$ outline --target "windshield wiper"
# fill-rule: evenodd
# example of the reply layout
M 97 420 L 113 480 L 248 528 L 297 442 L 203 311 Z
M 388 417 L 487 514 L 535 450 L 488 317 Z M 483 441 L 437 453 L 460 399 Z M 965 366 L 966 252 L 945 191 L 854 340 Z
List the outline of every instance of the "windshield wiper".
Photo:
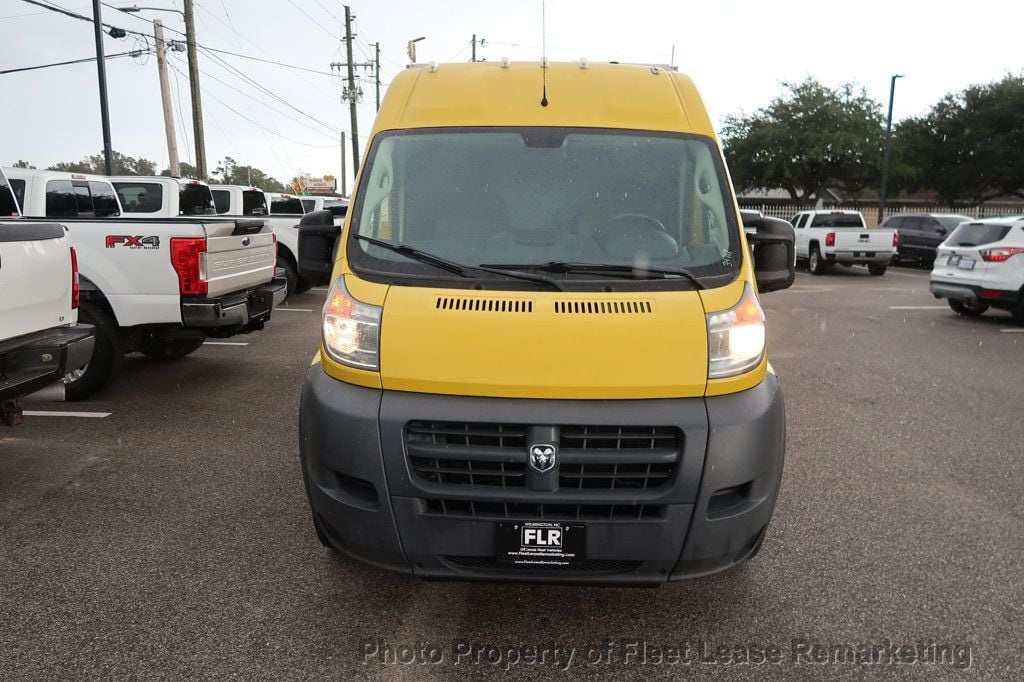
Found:
M 544 283 L 560 291 L 565 291 L 565 287 L 557 280 L 543 275 L 515 272 L 514 269 L 492 268 L 483 265 L 479 266 L 473 266 L 463 265 L 429 253 L 408 245 L 378 239 L 364 235 L 353 233 L 352 238 L 364 241 L 385 248 L 414 260 L 422 262 L 463 277 L 472 277 L 465 270 L 477 270 L 523 280 Z
M 630 265 L 557 261 L 551 261 L 546 263 L 536 264 L 485 264 L 480 266 L 497 269 L 538 270 L 559 273 L 597 273 L 634 279 L 650 279 L 646 275 L 652 274 L 665 276 L 674 275 L 688 279 L 698 290 L 707 288 L 697 277 L 687 270 L 682 268 L 638 267 Z
M 351 238 L 361 240 L 385 248 L 414 260 L 428 264 L 463 277 L 471 277 L 465 272 L 465 267 L 460 264 L 406 245 L 378 239 L 364 235 L 353 233 Z

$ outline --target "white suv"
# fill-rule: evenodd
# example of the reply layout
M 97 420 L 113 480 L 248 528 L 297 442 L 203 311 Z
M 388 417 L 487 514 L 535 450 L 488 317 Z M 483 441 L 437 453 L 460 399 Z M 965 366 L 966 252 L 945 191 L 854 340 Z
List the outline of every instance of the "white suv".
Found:
M 963 316 L 979 316 L 991 307 L 1010 311 L 1018 322 L 1024 323 L 1024 217 L 1017 216 L 963 222 L 939 248 L 930 281 L 930 289 L 936 298 L 946 298 L 951 308 Z

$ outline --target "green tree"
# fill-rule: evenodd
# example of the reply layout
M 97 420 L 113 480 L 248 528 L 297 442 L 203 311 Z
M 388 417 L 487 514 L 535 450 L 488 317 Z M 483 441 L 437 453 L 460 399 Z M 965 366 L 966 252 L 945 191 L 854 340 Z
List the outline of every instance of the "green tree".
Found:
M 793 200 L 805 201 L 819 198 L 831 186 L 855 193 L 879 182 L 884 132 L 884 118 L 881 105 L 869 97 L 863 89 L 848 83 L 834 90 L 812 78 L 798 84 L 784 83 L 787 92 L 750 116 L 730 116 L 725 119 L 722 135 L 726 158 L 738 191 L 754 188 L 784 188 Z
M 270 192 L 286 192 L 284 184 L 278 180 L 270 176 L 260 169 L 250 166 L 241 166 L 231 157 L 225 157 L 211 174 L 210 182 L 218 184 L 234 184 L 255 186 Z
M 28 162 L 23 160 L 17 160 L 13 165 L 14 168 L 29 169 L 35 169 L 36 167 Z
M 1009 75 L 1000 81 L 971 87 L 943 98 L 926 115 L 904 121 L 897 127 L 894 148 L 896 176 L 900 185 L 912 190 L 926 188 L 935 190 L 941 201 L 970 207 L 999 196 L 1015 196 L 1024 199 L 1024 76 Z
M 179 162 L 180 177 L 194 179 L 199 179 L 197 170 L 195 166 L 186 162 Z M 171 171 L 169 167 L 160 172 L 160 176 L 171 176 Z
M 112 169 L 114 175 L 156 175 L 156 163 L 142 157 L 131 157 L 116 151 L 112 151 Z M 51 166 L 47 169 L 78 173 L 105 174 L 104 154 L 100 152 L 99 154 L 89 156 L 80 161 L 72 162 L 62 162 Z

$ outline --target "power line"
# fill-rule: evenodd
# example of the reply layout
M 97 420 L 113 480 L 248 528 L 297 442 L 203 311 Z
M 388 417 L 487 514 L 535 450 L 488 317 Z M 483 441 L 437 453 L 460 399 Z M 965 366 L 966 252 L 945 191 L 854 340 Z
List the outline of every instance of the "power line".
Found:
M 274 93 L 254 79 L 244 74 L 232 65 L 216 55 L 210 54 L 209 56 L 222 65 L 230 71 L 242 78 L 259 90 L 267 94 L 280 103 L 302 115 L 314 122 L 326 128 L 336 135 L 339 130 L 321 121 L 295 106 L 285 99 Z
M 298 118 L 292 116 L 287 113 L 272 107 L 263 100 L 258 100 L 251 95 L 212 74 L 208 71 L 201 70 L 202 75 L 209 77 L 230 89 L 251 100 L 263 105 L 267 109 L 277 113 L 317 133 L 325 136 L 336 137 L 341 131 L 338 129 L 329 129 L 333 132 L 329 135 L 322 130 L 314 127 Z
M 168 64 L 172 69 L 175 82 L 175 92 L 176 96 L 175 101 L 179 116 L 178 120 L 181 127 L 182 137 L 185 142 L 186 158 L 188 163 L 192 165 L 192 146 L 188 135 L 188 131 L 182 111 L 181 104 L 181 100 L 180 85 L 178 77 L 178 70 L 173 67 L 168 61 Z
M 264 130 L 289 142 L 303 146 L 317 148 L 322 148 L 335 147 L 337 144 L 329 144 L 325 145 L 313 144 L 297 141 L 280 134 L 276 131 L 268 129 L 252 119 L 246 116 L 212 94 L 204 88 L 200 88 L 203 94 L 207 95 L 241 118 Z M 173 70 L 180 73 L 175 65 L 170 65 Z
M 60 66 L 91 62 L 96 61 L 96 56 L 54 63 L 10 69 L 0 70 L 0 75 L 22 72 Z M 135 50 L 126 52 L 105 55 L 106 60 L 122 57 L 129 56 L 133 57 L 140 56 L 144 53 L 148 54 L 151 52 L 140 50 Z
M 313 1 L 318 5 L 333 19 L 340 25 L 344 22 L 337 17 L 325 6 L 318 0 Z
M 22 2 L 36 6 L 73 18 L 91 23 L 95 23 L 93 18 L 83 15 L 77 13 L 55 4 L 48 4 L 35 0 L 22 0 Z M 120 31 L 148 38 L 148 35 L 137 31 L 114 26 L 105 22 L 101 22 L 101 25 L 109 29 Z M 110 37 L 114 37 L 112 33 Z
M 274 139 L 286 159 L 283 165 L 281 159 L 270 138 L 261 129 L 261 134 L 269 150 L 276 160 L 279 169 L 285 169 L 286 175 L 293 166 L 290 156 L 284 144 L 279 138 Z M 220 4 L 226 18 L 228 27 L 231 31 L 240 50 L 242 47 L 238 32 L 225 2 L 221 0 Z M 254 119 L 261 120 L 250 102 L 251 98 L 247 98 L 246 107 Z M 270 125 L 276 129 L 278 125 L 272 114 L 268 114 Z M 259 103 L 266 109 L 271 109 L 261 95 Z M 250 75 L 254 75 L 250 64 L 246 63 L 246 67 Z M 219 62 L 217 65 L 224 68 Z M 208 29 L 204 24 L 204 28 Z
M 334 34 L 329 31 L 319 22 L 310 15 L 292 0 L 288 0 L 289 3 L 316 25 L 322 30 L 333 38 L 333 39 L 338 40 L 340 37 Z

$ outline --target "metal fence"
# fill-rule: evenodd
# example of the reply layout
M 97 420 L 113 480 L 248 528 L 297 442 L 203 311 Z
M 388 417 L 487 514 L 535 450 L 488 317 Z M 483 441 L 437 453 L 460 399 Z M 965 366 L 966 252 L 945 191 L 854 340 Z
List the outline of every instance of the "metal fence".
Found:
M 1024 206 L 1013 204 L 988 204 L 971 208 L 957 208 L 945 206 L 903 206 L 897 205 L 887 206 L 884 218 L 897 214 L 916 213 L 938 213 L 959 214 L 978 218 L 995 217 L 1024 214 Z M 812 210 L 822 210 L 821 206 L 809 205 L 771 204 L 752 205 L 741 205 L 741 208 L 760 211 L 765 215 L 790 220 L 799 212 Z M 861 203 L 856 205 L 850 204 L 833 205 L 823 208 L 839 210 L 856 210 L 862 213 L 868 227 L 876 227 L 878 223 L 878 204 Z

